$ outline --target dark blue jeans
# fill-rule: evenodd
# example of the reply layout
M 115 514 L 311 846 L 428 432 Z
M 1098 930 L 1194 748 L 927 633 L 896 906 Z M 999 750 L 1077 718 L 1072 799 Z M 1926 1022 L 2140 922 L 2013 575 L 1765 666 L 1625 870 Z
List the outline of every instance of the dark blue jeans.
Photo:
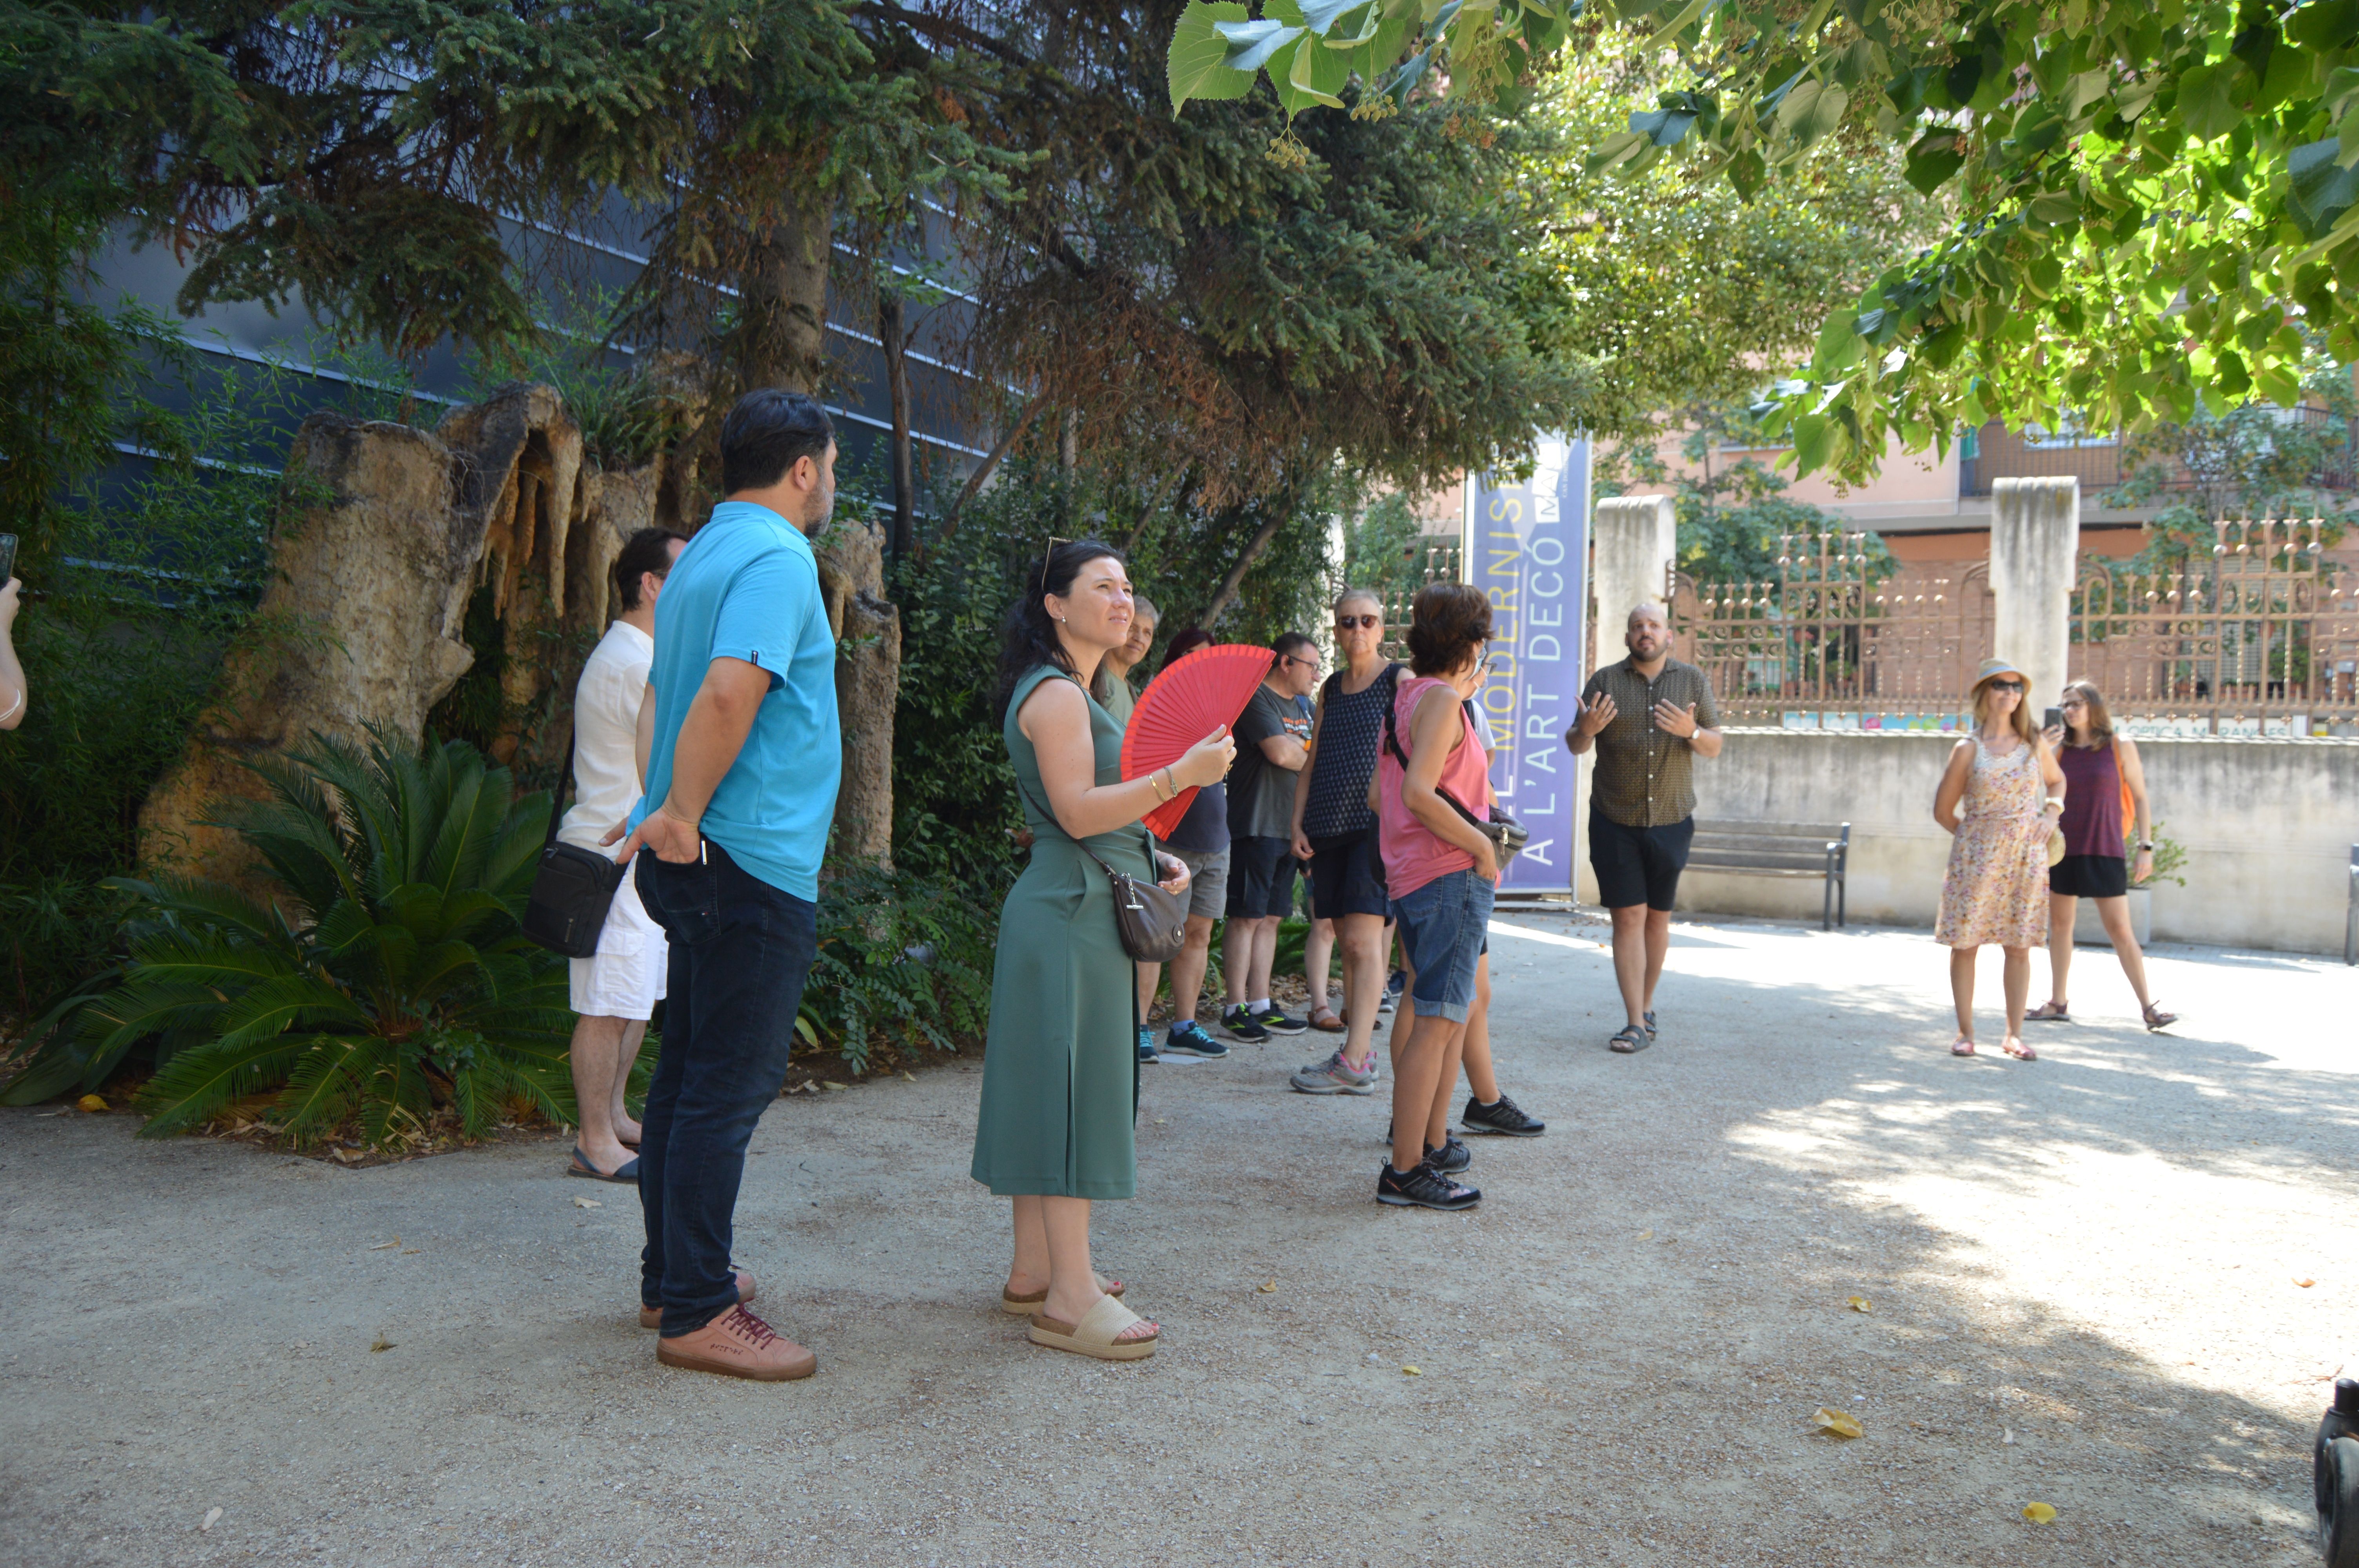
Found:
M 644 849 L 635 857 L 636 885 L 644 904 L 669 939 L 668 990 L 660 1050 L 645 1109 L 638 1164 L 647 1242 L 642 1256 L 642 1302 L 661 1311 L 664 1337 L 691 1333 L 723 1313 L 738 1299 L 732 1267 L 733 1217 L 752 1130 L 783 1085 L 802 989 L 816 952 L 816 907 L 744 871 L 719 845 L 705 840 L 702 861 L 675 866 Z

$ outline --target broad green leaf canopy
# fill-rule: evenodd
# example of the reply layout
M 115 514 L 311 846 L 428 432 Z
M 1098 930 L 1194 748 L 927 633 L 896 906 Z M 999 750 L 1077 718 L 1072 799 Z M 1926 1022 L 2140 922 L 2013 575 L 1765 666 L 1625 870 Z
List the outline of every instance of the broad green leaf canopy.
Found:
M 1952 204 L 1956 221 L 1940 242 L 1887 270 L 1828 324 L 1809 363 L 1760 410 L 1769 427 L 1793 439 L 1803 464 L 1855 475 L 1873 468 L 1895 433 L 1911 449 L 1944 446 L 1957 427 L 2001 415 L 2015 422 L 2145 427 L 2254 397 L 2298 402 L 2305 351 L 2359 361 L 2352 293 L 2359 276 L 2359 0 L 2283 5 L 2107 0 L 1768 4 L 1768 0 L 1600 0 L 1576 19 L 1575 5 L 1370 0 L 1360 7 L 1302 14 L 1311 37 L 1353 36 L 1372 15 L 1406 23 L 1398 54 L 1355 71 L 1356 99 L 1408 93 L 1431 71 L 1447 71 L 1451 93 L 1509 104 L 1537 54 L 1585 41 L 1600 26 L 1643 31 L 1671 70 L 1658 103 L 1595 144 L 1593 170 L 1680 158 L 1696 177 L 1725 179 L 1744 197 L 1787 178 L 1814 146 L 1904 148 L 1909 183 Z M 1248 75 L 1233 51 L 1222 69 Z

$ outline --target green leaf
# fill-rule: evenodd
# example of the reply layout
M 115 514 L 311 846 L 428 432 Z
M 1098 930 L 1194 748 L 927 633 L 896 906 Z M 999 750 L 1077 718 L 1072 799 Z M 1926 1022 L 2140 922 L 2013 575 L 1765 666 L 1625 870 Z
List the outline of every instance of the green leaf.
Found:
M 1296 25 L 1305 16 L 1293 0 L 1266 0 L 1265 16 L 1294 28 L 1295 40 L 1268 57 L 1267 70 L 1280 103 L 1290 115 L 1302 113 L 1316 105 L 1343 107 L 1340 93 L 1350 75 L 1350 62 L 1343 54 L 1320 48 L 1313 34 Z
M 2244 111 L 2240 96 L 2240 84 L 2246 77 L 2239 65 L 2232 60 L 2192 68 L 2180 76 L 2177 101 L 2179 116 L 2190 133 L 2204 141 L 2227 135 L 2242 122 Z
M 1224 62 L 1230 70 L 1250 73 L 1259 70 L 1280 50 L 1304 35 L 1304 27 L 1266 18 L 1245 23 L 1223 22 L 1215 24 L 1216 30 L 1229 42 Z
M 1825 466 L 1831 455 L 1835 434 L 1834 423 L 1823 415 L 1799 415 L 1793 420 L 1791 428 L 1798 476 L 1810 473 Z
M 1959 134 L 1945 128 L 1927 132 L 1908 151 L 1904 175 L 1909 185 L 1921 193 L 1930 196 L 1957 173 L 1965 162 Z
M 1584 170 L 1593 175 L 1603 172 L 1636 157 L 1651 144 L 1651 137 L 1636 131 L 1625 131 L 1607 137 L 1584 161 Z
M 2340 140 L 2325 139 L 2296 147 L 2288 155 L 2287 165 L 2289 179 L 2286 200 L 2288 211 L 2306 239 L 2316 241 L 2327 233 L 2343 215 L 2359 202 L 2359 168 L 2345 167 L 2340 160 Z
M 1856 315 L 1852 310 L 1841 310 L 1831 316 L 1823 325 L 1818 339 L 1812 361 L 1812 371 L 1818 379 L 1831 379 L 1859 362 L 1864 352 L 1864 343 L 1855 328 Z

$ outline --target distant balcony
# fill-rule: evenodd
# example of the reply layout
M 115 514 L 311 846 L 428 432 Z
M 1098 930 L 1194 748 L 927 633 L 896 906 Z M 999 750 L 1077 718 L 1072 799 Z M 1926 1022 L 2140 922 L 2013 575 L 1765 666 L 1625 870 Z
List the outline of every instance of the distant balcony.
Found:
M 2124 448 L 2119 436 L 2071 432 L 2011 431 L 1995 420 L 1962 437 L 1960 456 L 1960 492 L 1962 497 L 1988 496 L 1999 477 L 2077 477 L 2084 500 L 2121 483 L 2124 478 Z M 2359 431 L 2349 422 L 2322 409 L 2303 407 L 2277 411 L 2278 422 L 2301 427 L 2318 439 L 2325 455 L 2307 482 L 2316 488 L 2335 491 L 2359 490 Z M 2186 491 L 2203 487 L 2205 477 L 2174 458 L 2165 489 Z

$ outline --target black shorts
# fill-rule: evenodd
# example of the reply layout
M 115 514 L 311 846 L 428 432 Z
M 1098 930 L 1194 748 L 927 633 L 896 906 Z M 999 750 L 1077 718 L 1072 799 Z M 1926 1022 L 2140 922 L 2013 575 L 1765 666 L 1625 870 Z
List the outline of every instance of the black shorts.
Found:
M 1589 816 L 1589 857 L 1598 883 L 1601 902 L 1611 910 L 1644 904 L 1652 910 L 1668 911 L 1673 909 L 1679 879 L 1688 859 L 1694 830 L 1692 818 L 1648 828 L 1623 826 L 1594 811 Z
M 2080 897 L 2103 898 L 2125 896 L 2128 890 L 2127 861 L 2124 857 L 2085 854 L 2066 856 L 2048 871 L 2050 893 Z
M 1296 862 L 1288 838 L 1250 836 L 1232 838 L 1226 914 L 1230 919 L 1252 919 L 1291 914 Z
M 1360 834 L 1312 840 L 1313 856 L 1309 865 L 1312 917 L 1331 919 L 1343 915 L 1362 914 L 1387 916 L 1389 905 L 1377 832 L 1373 829 Z

